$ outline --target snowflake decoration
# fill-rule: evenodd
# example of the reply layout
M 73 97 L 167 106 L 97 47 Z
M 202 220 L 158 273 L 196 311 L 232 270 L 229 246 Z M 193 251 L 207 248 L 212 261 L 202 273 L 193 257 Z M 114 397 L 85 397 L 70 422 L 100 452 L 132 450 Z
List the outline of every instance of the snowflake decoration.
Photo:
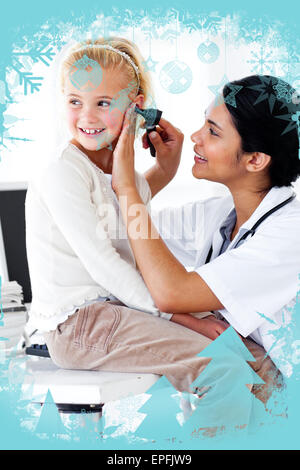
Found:
M 136 12 L 137 11 L 132 11 L 128 9 L 125 9 L 125 14 L 123 17 L 123 25 L 134 28 L 140 26 L 146 16 L 144 11 Z
M 260 76 L 259 78 L 261 82 L 259 85 L 250 86 L 247 88 L 252 89 L 257 91 L 261 93 L 260 94 L 254 104 L 255 105 L 261 102 L 266 99 L 268 100 L 269 104 L 270 113 L 274 112 L 273 111 L 274 105 L 277 99 L 274 87 L 277 84 L 278 80 L 277 78 L 273 77 L 264 76 Z
M 296 113 L 292 115 L 292 120 L 296 123 L 298 130 L 298 135 L 299 145 L 300 143 L 300 111 L 297 111 Z M 299 146 L 298 154 L 299 160 L 300 158 L 300 148 Z
M 238 18 L 239 22 L 239 27 L 240 31 L 239 34 L 240 38 L 248 42 L 254 42 L 262 41 L 264 37 L 266 37 L 268 33 L 269 27 L 266 22 L 263 18 L 249 18 L 246 16 Z
M 176 42 L 180 34 L 176 29 L 168 28 L 167 30 L 163 32 L 160 36 L 160 39 L 164 41 L 167 41 L 173 44 L 175 42 Z
M 158 35 L 156 27 L 153 25 L 148 25 L 143 29 L 143 33 L 149 40 L 154 39 L 158 39 L 159 36 Z
M 281 135 L 283 135 L 289 132 L 294 129 L 297 129 L 299 142 L 300 144 L 300 111 L 296 111 L 295 113 L 291 114 L 292 113 L 279 116 L 275 117 L 281 119 L 288 121 L 288 124 L 285 129 L 282 133 Z M 300 158 L 300 147 L 298 152 L 299 160 Z
M 55 55 L 55 53 L 53 47 L 48 44 L 43 44 L 40 46 L 32 47 L 27 51 L 13 51 L 12 54 L 14 58 L 19 57 L 29 57 L 32 61 L 34 63 L 41 62 L 47 66 L 49 66 Z
M 290 103 L 292 101 L 293 95 L 293 91 L 289 86 L 288 84 L 280 80 L 277 81 L 279 82 L 275 85 L 273 85 L 274 91 L 275 89 L 276 96 L 278 100 L 284 100 L 288 103 Z
M 283 131 L 281 135 L 283 135 L 289 132 L 294 129 L 297 129 L 298 127 L 298 133 L 299 135 L 300 121 L 300 111 L 295 112 L 297 113 L 291 114 L 291 113 L 283 115 L 277 116 L 276 117 L 276 118 L 288 121 L 288 124 L 284 131 Z
M 271 52 L 266 52 L 263 47 L 261 47 L 259 52 L 257 52 L 251 51 L 251 53 L 252 59 L 248 60 L 247 62 L 251 64 L 253 64 L 251 71 L 257 73 L 263 74 L 267 72 L 272 72 L 273 74 L 274 68 L 274 64 L 276 61 L 273 57 Z
M 296 113 L 292 115 L 292 120 L 296 122 L 299 128 L 300 124 L 300 111 L 297 111 Z
M 223 18 L 212 13 L 212 14 L 206 17 L 203 17 L 199 22 L 201 25 L 201 29 L 209 34 L 216 35 L 218 34 L 222 27 L 223 22 Z
M 235 97 L 238 92 L 244 87 L 242 86 L 229 84 L 227 85 L 230 89 L 231 90 L 229 94 L 224 99 L 225 103 L 226 103 L 234 107 L 237 107 L 236 103 L 236 99 Z

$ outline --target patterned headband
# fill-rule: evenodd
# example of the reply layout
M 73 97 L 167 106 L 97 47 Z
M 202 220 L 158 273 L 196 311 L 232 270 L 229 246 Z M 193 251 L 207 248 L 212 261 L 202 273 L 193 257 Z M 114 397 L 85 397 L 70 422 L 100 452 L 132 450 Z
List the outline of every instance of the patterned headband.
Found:
M 114 52 L 118 54 L 124 58 L 132 67 L 135 71 L 138 82 L 138 88 L 140 84 L 140 77 L 139 79 L 140 72 L 138 68 L 128 54 L 113 47 L 109 45 L 89 44 L 88 44 L 81 47 L 74 52 L 76 52 L 90 48 L 106 49 Z

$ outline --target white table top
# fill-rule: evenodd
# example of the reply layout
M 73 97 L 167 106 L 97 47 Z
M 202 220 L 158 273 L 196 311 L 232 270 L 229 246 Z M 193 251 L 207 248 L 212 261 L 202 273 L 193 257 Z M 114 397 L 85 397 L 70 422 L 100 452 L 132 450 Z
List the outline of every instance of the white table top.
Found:
M 159 375 L 151 374 L 121 373 L 102 371 L 70 370 L 60 368 L 55 365 L 50 358 L 28 356 L 26 363 L 26 371 L 23 383 L 22 390 L 24 394 L 24 398 L 43 403 L 49 388 L 56 403 L 80 404 L 103 404 L 133 395 L 145 393 L 159 378 Z

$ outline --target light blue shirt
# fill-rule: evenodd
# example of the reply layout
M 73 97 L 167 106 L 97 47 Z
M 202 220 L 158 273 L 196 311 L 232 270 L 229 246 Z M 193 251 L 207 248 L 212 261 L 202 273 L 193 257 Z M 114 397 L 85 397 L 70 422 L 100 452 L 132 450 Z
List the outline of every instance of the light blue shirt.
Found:
M 233 230 L 236 223 L 236 212 L 234 208 L 229 214 L 220 229 L 220 233 L 223 239 L 223 241 L 219 255 L 225 252 L 230 244 L 231 242 L 231 235 Z

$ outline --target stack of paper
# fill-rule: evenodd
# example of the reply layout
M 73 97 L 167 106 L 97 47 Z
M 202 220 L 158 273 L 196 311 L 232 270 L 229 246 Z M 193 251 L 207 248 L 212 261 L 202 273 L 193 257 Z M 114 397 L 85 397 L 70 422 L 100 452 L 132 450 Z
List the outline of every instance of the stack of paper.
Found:
M 24 304 L 23 288 L 19 285 L 17 281 L 12 281 L 10 282 L 5 282 L 1 285 L 0 300 L 1 304 L 1 308 L 3 312 L 7 312 L 26 311 L 26 308 Z
M 0 351 L 9 351 L 13 348 L 17 347 L 24 334 L 24 330 L 27 320 L 27 311 L 23 301 L 24 300 L 22 287 L 15 281 L 2 283 L 0 286 L 0 302 L 1 306 L 0 319 Z

